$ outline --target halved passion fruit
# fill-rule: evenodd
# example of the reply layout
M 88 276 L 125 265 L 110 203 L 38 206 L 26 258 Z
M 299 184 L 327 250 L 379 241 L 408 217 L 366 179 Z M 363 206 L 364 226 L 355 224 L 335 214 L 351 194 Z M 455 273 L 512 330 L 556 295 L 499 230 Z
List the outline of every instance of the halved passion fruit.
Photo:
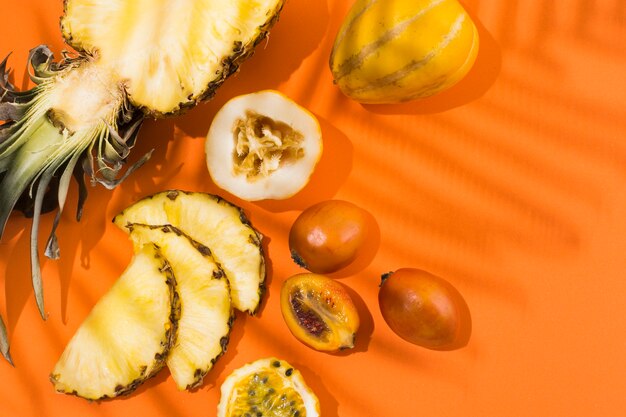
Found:
M 217 186 L 242 199 L 252 201 L 267 199 L 286 199 L 300 191 L 308 182 L 322 153 L 321 129 L 316 118 L 307 110 L 277 91 L 266 90 L 236 97 L 227 102 L 217 113 L 208 132 L 205 146 L 207 166 L 211 177 Z
M 360 321 L 356 307 L 345 288 L 339 283 L 330 278 L 316 274 L 299 274 L 291 277 L 284 282 L 281 289 L 281 311 L 288 328 L 295 337 L 308 346 L 321 351 L 333 351 L 353 348 Z
M 264 358 L 248 364 L 232 372 L 226 379 L 221 387 L 221 398 L 218 406 L 217 417 L 262 416 L 287 417 L 318 417 L 320 413 L 319 400 L 305 382 L 300 372 L 285 361 L 274 358 Z

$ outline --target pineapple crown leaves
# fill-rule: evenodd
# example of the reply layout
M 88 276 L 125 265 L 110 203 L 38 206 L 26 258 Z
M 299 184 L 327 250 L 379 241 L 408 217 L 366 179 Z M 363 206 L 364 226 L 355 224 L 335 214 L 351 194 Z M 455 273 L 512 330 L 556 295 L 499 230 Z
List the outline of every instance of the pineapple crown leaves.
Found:
M 0 352 L 7 361 L 13 366 L 13 361 L 9 351 L 9 343 L 7 331 L 6 327 L 3 320 L 0 315 Z

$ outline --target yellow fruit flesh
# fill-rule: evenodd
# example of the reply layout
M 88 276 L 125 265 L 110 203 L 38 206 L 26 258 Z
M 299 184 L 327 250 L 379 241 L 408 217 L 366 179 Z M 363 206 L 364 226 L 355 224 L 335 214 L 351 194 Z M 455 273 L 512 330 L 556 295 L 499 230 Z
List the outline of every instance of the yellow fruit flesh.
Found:
M 179 309 L 177 297 L 174 291 L 175 282 L 165 262 L 154 245 L 148 245 L 135 255 L 129 266 L 111 288 L 97 303 L 69 342 L 51 374 L 51 379 L 57 391 L 76 395 L 89 399 L 97 399 L 117 396 L 131 391 L 140 383 L 154 374 L 164 365 L 165 357 L 175 336 L 175 327 Z
M 208 249 L 193 242 L 179 231 L 171 226 L 153 227 L 142 225 L 132 225 L 130 236 L 138 251 L 146 244 L 157 244 L 168 261 L 177 280 L 177 288 L 181 302 L 181 312 L 178 324 L 178 334 L 176 342 L 167 358 L 167 365 L 177 386 L 181 390 L 193 388 L 201 384 L 204 376 L 212 367 L 215 361 L 224 351 L 227 345 L 232 313 L 228 284 L 221 270 L 212 257 Z
M 193 238 L 201 242 L 206 242 L 224 269 L 231 285 L 231 295 L 236 304 L 237 308 L 243 311 L 255 311 L 259 302 L 260 268 L 262 264 L 258 236 L 250 228 L 243 225 L 239 219 L 240 214 L 239 210 L 225 203 L 221 203 L 209 198 L 198 199 L 184 195 L 176 201 L 166 201 L 165 209 L 171 222 L 179 226 Z M 212 205 L 219 209 L 207 210 L 207 204 Z
M 55 79 L 54 87 L 50 89 L 48 104 L 55 122 L 59 122 L 72 133 L 86 129 L 102 129 L 101 125 L 106 127 L 106 123 L 113 124 L 118 113 L 124 97 L 122 83 L 118 82 L 111 71 L 102 70 L 95 65 L 92 60 L 86 60 L 84 64 Z
M 348 95 L 364 103 L 395 102 L 429 96 L 445 89 L 459 81 L 472 66 L 478 52 L 478 33 L 470 17 L 456 0 L 422 0 L 418 1 L 391 0 L 375 2 L 360 1 L 355 4 L 336 39 L 331 58 L 331 67 L 336 83 Z
M 242 213 L 238 208 L 219 198 L 208 194 L 177 191 L 166 191 L 146 198 L 137 202 L 115 217 L 114 222 L 123 230 L 128 223 L 139 223 L 155 225 L 171 224 L 193 239 L 210 249 L 214 257 L 225 272 L 230 285 L 232 302 L 236 309 L 253 313 L 258 309 L 265 282 L 265 262 L 261 246 L 261 236 L 246 221 L 242 221 Z
M 243 416 L 247 413 L 254 415 L 260 411 L 263 415 L 269 415 L 279 417 L 290 417 L 295 415 L 302 416 L 306 416 L 306 412 L 304 409 L 304 403 L 296 391 L 290 387 L 285 387 L 282 379 L 272 372 L 261 371 L 249 376 L 240 382 L 235 388 L 233 392 L 233 400 L 227 412 L 227 416 Z
M 299 371 L 295 369 L 287 362 L 274 358 L 264 358 L 248 364 L 232 372 L 221 386 L 221 397 L 218 407 L 217 417 L 263 416 L 282 417 L 319 417 L 319 402 L 312 390 L 308 387 Z
M 282 6 L 283 0 L 240 0 L 235 2 L 218 0 L 137 0 L 124 2 L 107 0 L 67 0 L 62 25 L 63 35 L 73 47 L 99 55 L 99 66 L 115 69 L 120 80 L 126 80 L 131 100 L 136 105 L 161 113 L 168 113 L 179 109 L 180 104 L 199 98 L 213 80 L 220 78 L 224 70 L 224 58 L 241 55 L 242 51 L 250 49 L 259 36 L 271 22 Z

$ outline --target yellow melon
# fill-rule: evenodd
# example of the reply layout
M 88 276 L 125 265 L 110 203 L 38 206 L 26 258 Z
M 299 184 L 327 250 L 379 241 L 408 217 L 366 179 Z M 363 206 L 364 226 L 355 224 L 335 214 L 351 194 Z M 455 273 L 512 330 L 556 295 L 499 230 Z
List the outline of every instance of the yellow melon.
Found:
M 330 57 L 330 66 L 335 82 L 344 94 L 359 102 L 366 103 L 393 103 L 427 97 L 447 89 L 462 79 L 472 67 L 478 53 L 479 38 L 476 26 L 461 4 L 456 0 L 357 0 L 346 17 L 336 37 Z

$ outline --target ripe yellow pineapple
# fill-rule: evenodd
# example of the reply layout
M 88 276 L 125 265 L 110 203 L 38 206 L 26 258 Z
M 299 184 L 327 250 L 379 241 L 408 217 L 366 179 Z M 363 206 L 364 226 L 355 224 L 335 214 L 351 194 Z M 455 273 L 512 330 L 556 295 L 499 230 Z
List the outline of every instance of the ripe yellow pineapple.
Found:
M 152 376 L 165 365 L 165 361 L 172 345 L 176 339 L 177 325 L 180 313 L 179 297 L 175 289 L 176 283 L 169 264 L 155 245 L 149 244 L 143 246 L 135 255 L 130 264 L 112 287 L 98 302 L 67 345 L 50 376 L 51 381 L 57 391 L 93 400 L 116 397 L 131 392 L 141 383 Z

